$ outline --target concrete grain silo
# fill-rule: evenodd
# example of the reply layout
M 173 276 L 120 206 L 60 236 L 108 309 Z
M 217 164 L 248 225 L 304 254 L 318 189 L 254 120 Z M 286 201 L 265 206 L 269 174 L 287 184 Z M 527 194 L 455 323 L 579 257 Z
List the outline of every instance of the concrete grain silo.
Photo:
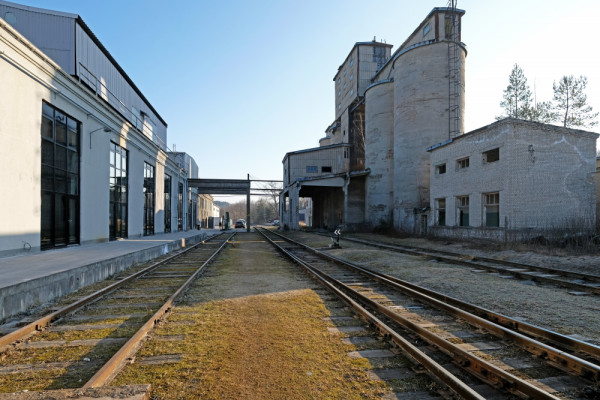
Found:
M 391 147 L 393 155 L 393 193 L 392 204 L 380 207 L 380 194 L 388 191 L 389 180 L 380 181 L 388 166 L 379 159 L 367 157 L 367 167 L 372 171 L 367 181 L 366 217 L 374 226 L 382 215 L 379 210 L 393 209 L 392 220 L 394 228 L 411 233 L 423 233 L 427 226 L 429 203 L 429 155 L 425 150 L 433 144 L 443 142 L 464 132 L 464 69 L 466 53 L 465 47 L 460 41 L 460 20 L 465 11 L 448 8 L 435 8 L 373 78 L 373 83 L 393 81 L 393 137 Z M 380 154 L 383 148 L 390 145 L 390 141 L 382 132 L 389 130 L 389 119 L 382 118 L 378 113 L 386 113 L 386 105 L 380 111 L 368 102 L 380 97 L 383 90 L 374 86 L 367 93 L 367 109 L 372 109 L 366 113 L 367 131 L 376 133 L 380 136 L 369 138 L 366 150 L 367 154 Z
M 370 170 L 366 185 L 366 222 L 373 227 L 391 226 L 393 206 L 394 174 L 394 150 L 393 146 L 394 140 L 394 84 L 392 80 L 387 80 L 371 85 L 365 93 L 365 150 L 365 163 Z

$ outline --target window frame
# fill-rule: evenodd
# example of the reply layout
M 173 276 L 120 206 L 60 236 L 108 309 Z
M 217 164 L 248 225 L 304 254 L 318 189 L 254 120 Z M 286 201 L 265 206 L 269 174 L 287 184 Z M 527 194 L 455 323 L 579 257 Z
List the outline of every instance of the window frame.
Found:
M 167 233 L 171 232 L 172 218 L 172 179 L 171 175 L 165 173 L 163 181 L 164 181 L 163 195 L 164 201 L 163 200 L 164 220 L 164 232 Z
M 428 23 L 424 26 L 423 31 L 423 37 L 424 37 L 430 32 L 431 28 L 430 23 Z
M 470 166 L 470 157 L 462 157 L 464 158 L 457 159 L 456 162 L 456 169 L 459 170 L 465 170 L 469 168 Z
M 447 165 L 445 162 L 435 166 L 435 169 L 436 175 L 443 175 L 447 173 Z
M 498 147 L 482 152 L 483 164 L 488 164 L 500 161 L 500 149 L 501 148 Z M 490 162 L 489 156 L 492 155 L 492 159 Z
M 470 200 L 469 195 L 463 195 L 459 196 L 456 196 L 456 218 L 457 226 L 466 227 L 470 226 L 470 216 L 469 218 Z
M 143 236 L 147 236 L 154 235 L 155 231 L 155 220 L 156 198 L 156 167 L 148 162 L 144 162 L 144 174 L 143 172 L 144 179 L 143 183 L 144 201 L 143 232 Z
M 42 101 L 40 127 L 40 172 L 41 176 L 40 193 L 41 208 L 40 229 L 40 250 L 57 248 L 80 243 L 81 237 L 81 155 L 82 123 L 70 115 L 46 101 Z M 59 124 L 62 134 L 59 138 Z
M 501 226 L 500 221 L 500 191 L 494 192 L 488 192 L 482 194 L 482 208 L 483 206 L 482 214 L 483 226 L 490 228 L 498 228 Z M 496 214 L 496 218 L 491 220 L 489 217 L 494 214 Z
M 128 219 L 129 165 L 129 151 L 113 141 L 110 142 L 109 179 L 115 179 L 115 192 L 108 188 L 111 192 L 109 196 L 109 240 L 114 240 L 128 237 Z M 121 227 L 119 230 L 115 225 L 114 230 L 110 228 L 110 224 L 116 221 L 111 220 L 114 217 L 121 217 Z M 117 206 L 120 211 L 118 215 L 112 214 Z M 125 210 L 124 217 L 122 211 L 125 206 Z M 117 165 L 117 156 L 120 162 Z M 123 193 L 126 199 L 123 202 Z M 109 180 L 109 185 L 113 184 Z M 117 192 L 117 185 L 119 188 Z
M 447 226 L 446 222 L 446 214 L 447 216 L 446 209 L 446 198 L 436 198 L 435 201 L 435 225 L 440 226 Z

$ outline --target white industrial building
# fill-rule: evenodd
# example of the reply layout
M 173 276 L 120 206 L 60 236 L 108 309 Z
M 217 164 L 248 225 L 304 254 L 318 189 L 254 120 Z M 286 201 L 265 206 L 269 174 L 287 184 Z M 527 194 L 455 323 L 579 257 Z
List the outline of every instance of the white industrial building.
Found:
M 299 229 L 299 205 L 302 198 L 313 199 L 313 227 L 331 230 L 342 225 L 346 229 L 391 228 L 413 234 L 430 234 L 449 237 L 485 237 L 497 240 L 505 239 L 508 233 L 521 237 L 543 233 L 551 229 L 576 227 L 579 233 L 592 231 L 596 225 L 596 192 L 600 193 L 600 181 L 596 177 L 596 133 L 524 121 L 507 119 L 464 134 L 466 45 L 461 41 L 461 28 L 464 11 L 449 7 L 433 9 L 395 52 L 391 53 L 391 45 L 375 41 L 356 43 L 334 76 L 335 120 L 326 130 L 326 136 L 319 140 L 320 147 L 288 152 L 283 159 L 284 188 L 280 200 L 281 224 L 284 228 Z
M 197 195 L 188 188 L 187 178 L 198 178 L 197 166 L 193 171 L 194 160 L 184 153 L 170 153 L 167 148 L 167 124 L 80 17 L 76 15 L 24 6 L 0 0 L 0 136 L 3 142 L 0 155 L 6 166 L 0 171 L 0 181 L 5 189 L 0 199 L 0 256 L 72 245 L 189 229 L 196 225 L 195 207 Z
M 598 134 L 582 130 L 571 129 L 528 121 L 507 118 L 433 146 L 428 149 L 431 159 L 430 203 L 432 207 L 430 231 L 437 236 L 460 238 L 474 237 L 507 240 L 593 231 L 596 223 L 596 142 Z

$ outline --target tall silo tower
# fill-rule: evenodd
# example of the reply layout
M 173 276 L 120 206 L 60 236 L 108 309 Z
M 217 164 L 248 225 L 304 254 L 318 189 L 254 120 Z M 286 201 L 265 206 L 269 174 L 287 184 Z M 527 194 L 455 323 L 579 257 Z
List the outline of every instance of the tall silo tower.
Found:
M 430 171 L 429 156 L 425 149 L 431 145 L 445 141 L 464 132 L 464 70 L 466 54 L 466 48 L 460 41 L 461 18 L 465 11 L 457 10 L 454 3 L 453 7 L 435 8 L 406 42 L 401 47 L 394 56 L 390 67 L 394 85 L 394 178 L 393 219 L 395 228 L 412 233 L 418 233 L 426 229 L 428 216 Z

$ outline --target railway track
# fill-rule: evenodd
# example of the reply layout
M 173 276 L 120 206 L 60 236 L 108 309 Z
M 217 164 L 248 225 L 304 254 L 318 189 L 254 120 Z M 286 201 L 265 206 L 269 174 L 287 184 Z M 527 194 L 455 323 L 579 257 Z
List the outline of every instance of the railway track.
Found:
M 236 233 L 216 235 L 183 251 L 155 263 L 98 291 L 5 335 L 0 338 L 0 387 L 3 392 L 32 391 L 72 388 L 88 389 L 108 385 L 128 359 L 133 356 L 149 332 L 168 312 L 176 300 L 225 246 Z
M 600 367 L 597 362 L 599 348 L 493 313 L 442 295 L 333 257 L 273 232 L 259 231 L 283 252 L 310 272 L 350 304 L 419 364 L 423 365 L 433 376 L 463 398 L 483 398 L 468 381 L 473 377 L 498 390 L 498 399 L 507 396 L 536 399 L 583 398 L 600 398 L 598 383 L 600 379 Z M 451 366 L 459 366 L 458 372 Z
M 425 257 L 447 263 L 468 267 L 477 271 L 488 271 L 513 276 L 519 279 L 557 286 L 571 290 L 573 294 L 581 294 L 588 293 L 600 295 L 600 275 L 585 274 L 564 270 L 485 257 L 475 256 L 453 252 L 418 247 L 393 244 L 349 237 L 341 237 L 340 240 L 348 241 L 391 251 L 412 255 Z

